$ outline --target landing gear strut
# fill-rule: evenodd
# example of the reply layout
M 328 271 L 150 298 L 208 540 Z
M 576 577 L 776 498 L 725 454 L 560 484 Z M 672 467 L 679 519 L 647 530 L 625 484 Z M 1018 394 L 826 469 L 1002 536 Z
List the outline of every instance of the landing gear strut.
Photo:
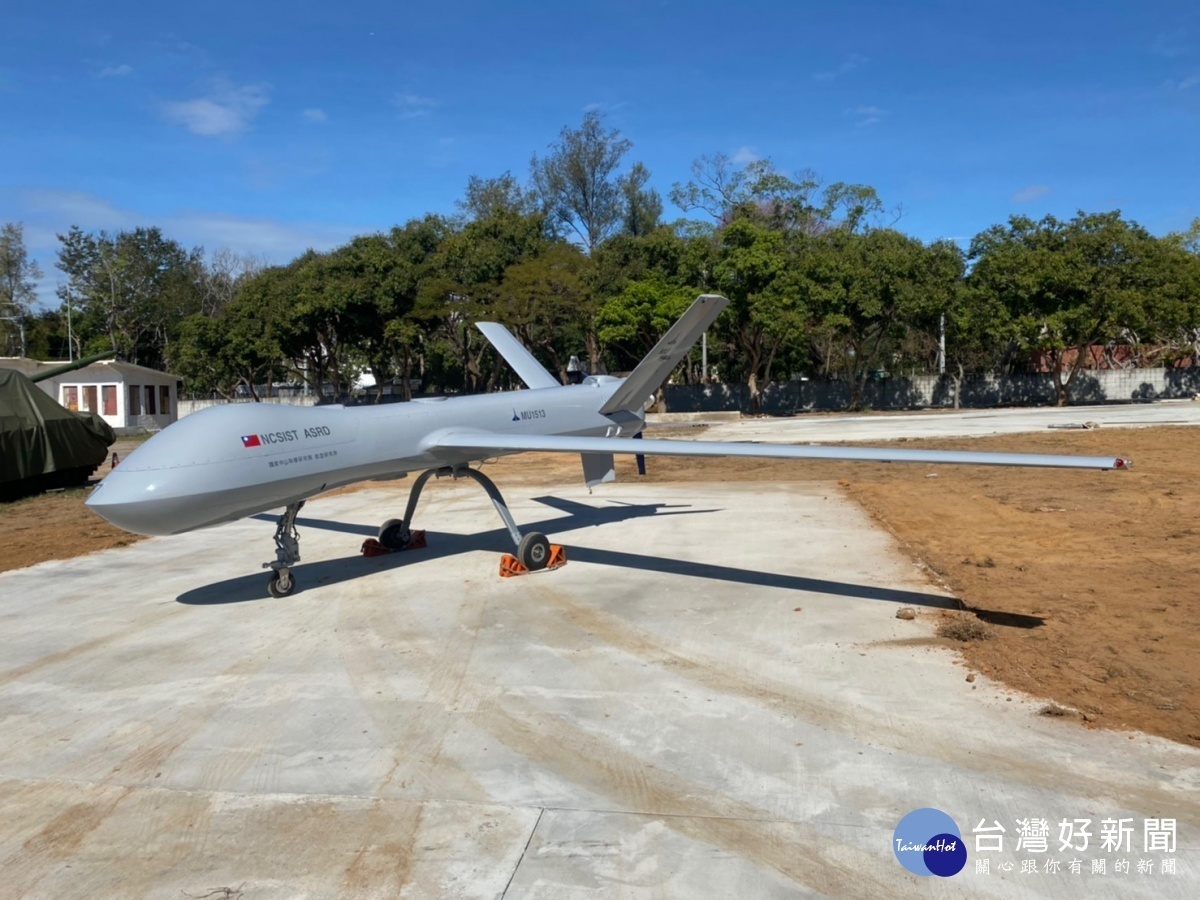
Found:
M 460 466 L 426 470 L 420 475 L 412 486 L 403 519 L 390 519 L 381 525 L 378 541 L 389 550 L 399 550 L 407 546 L 411 535 L 411 523 L 423 488 L 431 477 L 471 478 L 485 490 L 505 525 L 517 549 L 517 556 L 522 565 L 532 572 L 545 568 L 551 557 L 551 546 L 545 535 L 535 532 L 523 535 L 515 522 L 501 493 L 492 480 L 481 472 L 468 466 Z
M 263 568 L 269 568 L 273 570 L 268 583 L 268 590 L 271 596 L 277 598 L 288 596 L 295 590 L 296 581 L 289 569 L 300 560 L 298 543 L 299 535 L 295 525 L 295 518 L 305 502 L 301 501 L 287 506 L 284 513 L 279 517 L 274 539 L 276 546 L 276 561 L 263 564 Z

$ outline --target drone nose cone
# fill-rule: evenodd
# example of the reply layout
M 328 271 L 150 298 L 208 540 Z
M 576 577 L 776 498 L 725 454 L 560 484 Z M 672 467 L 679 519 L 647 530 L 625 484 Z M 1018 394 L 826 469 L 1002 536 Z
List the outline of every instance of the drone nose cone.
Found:
M 168 534 L 173 531 L 170 517 L 162 504 L 155 502 L 156 484 L 139 473 L 125 473 L 119 469 L 111 472 L 93 491 L 85 503 L 90 509 L 110 523 L 126 531 L 148 535 Z

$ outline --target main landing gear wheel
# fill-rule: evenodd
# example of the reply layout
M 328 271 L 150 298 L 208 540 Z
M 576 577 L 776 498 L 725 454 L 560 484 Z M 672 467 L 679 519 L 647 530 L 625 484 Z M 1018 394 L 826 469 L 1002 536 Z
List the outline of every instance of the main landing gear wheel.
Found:
M 565 555 L 555 556 L 551 545 L 545 535 L 535 532 L 523 536 L 498 488 L 485 474 L 466 465 L 425 470 L 413 484 L 403 519 L 392 519 L 384 522 L 379 532 L 378 542 L 387 549 L 403 549 L 413 539 L 409 527 L 415 514 L 420 494 L 431 477 L 467 477 L 478 483 L 486 492 L 503 522 L 517 550 L 516 558 L 506 554 L 501 561 L 501 574 L 505 576 L 556 567 L 565 563 Z M 519 564 L 520 571 L 511 571 Z
M 378 539 L 379 543 L 388 550 L 397 551 L 405 549 L 411 541 L 411 532 L 403 520 L 389 519 L 379 528 Z
M 296 582 L 294 578 L 288 570 L 283 569 L 273 571 L 268 584 L 268 590 L 270 595 L 275 598 L 280 598 L 288 596 L 295 590 Z
M 532 532 L 523 536 L 519 544 L 517 555 L 518 561 L 530 571 L 536 571 L 545 568 L 550 557 L 550 543 L 544 534 Z

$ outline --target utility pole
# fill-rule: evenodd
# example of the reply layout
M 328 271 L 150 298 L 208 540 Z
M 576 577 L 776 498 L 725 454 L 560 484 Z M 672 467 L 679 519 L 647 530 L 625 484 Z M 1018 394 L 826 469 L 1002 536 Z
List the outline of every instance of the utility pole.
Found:
M 8 321 L 15 323 L 18 327 L 20 338 L 20 355 L 22 358 L 26 357 L 26 336 L 23 316 L 3 316 L 2 318 Z

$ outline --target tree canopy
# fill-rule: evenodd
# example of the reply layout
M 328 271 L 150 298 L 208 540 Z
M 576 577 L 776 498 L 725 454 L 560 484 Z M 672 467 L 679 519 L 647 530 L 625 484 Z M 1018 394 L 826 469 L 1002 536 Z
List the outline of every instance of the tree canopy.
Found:
M 732 303 L 709 333 L 709 358 L 720 379 L 745 383 L 756 405 L 764 382 L 795 376 L 844 379 L 853 405 L 862 403 L 868 378 L 881 374 L 936 371 L 939 336 L 945 335 L 947 372 L 956 384 L 972 372 L 1051 370 L 1064 403 L 1082 368 L 1105 356 L 1112 364 L 1200 365 L 1200 219 L 1184 231 L 1157 238 L 1116 211 L 1080 212 L 1071 219 L 1014 217 L 976 234 L 965 251 L 950 241 L 921 242 L 887 223 L 883 201 L 870 185 L 824 179 L 810 171 L 785 174 L 768 157 L 741 164 L 721 152 L 696 159 L 690 181 L 673 185 L 669 199 L 683 211 L 707 217 L 664 222 L 663 203 L 643 162 L 628 162 L 633 144 L 590 111 L 578 128 L 565 127 L 544 157 L 533 156 L 527 184 L 507 172 L 495 177 L 470 176 L 453 217 L 430 214 L 378 233 L 361 235 L 327 252 L 307 251 L 285 264 L 269 266 L 234 249 L 189 249 L 150 226 L 109 233 L 76 226 L 59 236 L 60 310 L 31 310 L 38 270 L 25 252 L 19 223 L 0 230 L 0 305 L 11 352 L 14 320 L 36 352 L 61 355 L 70 327 L 76 355 L 112 348 L 123 359 L 180 373 L 193 393 L 256 396 L 264 385 L 301 381 L 326 398 L 342 398 L 362 374 L 374 375 L 377 400 L 389 389 L 408 398 L 414 382 L 432 390 L 474 392 L 513 387 L 515 380 L 473 325 L 482 319 L 502 322 L 560 379 L 573 355 L 594 372 L 630 370 L 700 291 L 724 292 Z M 675 375 L 686 382 L 702 378 L 693 358 Z

